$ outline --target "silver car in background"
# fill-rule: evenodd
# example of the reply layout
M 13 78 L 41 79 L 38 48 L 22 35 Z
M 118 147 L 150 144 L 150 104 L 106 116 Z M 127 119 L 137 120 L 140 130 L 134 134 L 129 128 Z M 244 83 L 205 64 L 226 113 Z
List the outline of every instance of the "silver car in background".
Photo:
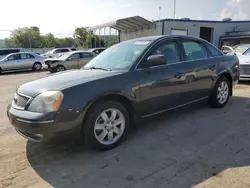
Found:
M 44 57 L 41 56 L 34 53 L 24 52 L 20 52 L 22 53 L 13 53 L 8 55 L 0 61 L 0 73 L 2 72 L 6 72 L 22 70 L 31 70 L 38 71 L 42 69 L 42 65 L 44 61 Z
M 58 58 L 51 58 L 45 59 L 43 66 L 44 69 L 48 69 L 51 73 L 56 72 L 58 72 L 70 69 L 79 69 L 85 65 L 96 56 L 96 55 L 97 54 L 86 51 L 72 51 L 74 52 L 69 52 L 64 54 Z

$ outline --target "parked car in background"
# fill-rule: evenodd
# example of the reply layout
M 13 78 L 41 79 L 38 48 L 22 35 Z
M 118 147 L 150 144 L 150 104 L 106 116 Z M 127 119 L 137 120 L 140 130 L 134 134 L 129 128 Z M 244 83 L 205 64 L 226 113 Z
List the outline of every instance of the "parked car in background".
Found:
M 139 38 L 116 44 L 94 58 L 80 70 L 74 70 L 56 74 L 21 85 L 14 95 L 14 99 L 7 109 L 7 113 L 11 123 L 21 135 L 34 141 L 43 142 L 57 136 L 74 133 L 83 137 L 85 144 L 98 149 L 110 149 L 118 145 L 124 139 L 135 120 L 148 117 L 200 101 L 207 100 L 212 107 L 221 108 L 225 106 L 233 92 L 233 87 L 239 80 L 239 62 L 237 56 L 224 54 L 211 44 L 204 40 L 188 36 L 155 36 L 153 37 Z
M 99 54 L 103 52 L 106 48 L 92 48 L 94 49 L 90 49 L 87 51 L 94 53 L 98 55 Z
M 25 50 L 21 48 L 4 48 L 0 49 L 0 61 L 2 59 L 8 55 L 12 53 L 26 52 L 25 51 Z
M 241 55 L 245 53 L 246 51 L 250 49 L 250 44 L 240 44 L 233 47 L 227 46 L 222 46 L 222 52 L 225 54 L 229 54 L 234 55 L 232 54 L 237 55 Z
M 227 54 L 237 55 L 238 59 L 239 59 L 240 69 L 240 80 L 250 80 L 250 44 L 242 44 L 234 47 L 233 48 L 228 46 L 223 46 L 224 49 L 227 49 L 228 53 Z
M 79 69 L 89 62 L 94 56 L 95 58 L 95 54 L 87 51 L 76 51 L 72 52 L 69 52 L 64 54 L 58 58 L 51 58 L 45 59 L 43 67 L 45 68 L 43 69 L 48 69 L 51 73 L 56 72 L 58 72 L 70 69 Z
M 10 54 L 1 60 L 0 61 L 0 73 L 2 72 L 11 71 L 24 70 L 28 70 L 33 69 L 31 70 L 37 71 L 41 70 L 43 61 L 44 61 L 44 57 L 41 56 L 34 53 L 22 52 L 20 53 L 14 53 Z
M 40 55 L 47 58 L 55 58 L 60 56 L 65 53 L 73 51 L 77 51 L 77 49 L 72 47 L 73 48 L 55 48 L 43 54 Z

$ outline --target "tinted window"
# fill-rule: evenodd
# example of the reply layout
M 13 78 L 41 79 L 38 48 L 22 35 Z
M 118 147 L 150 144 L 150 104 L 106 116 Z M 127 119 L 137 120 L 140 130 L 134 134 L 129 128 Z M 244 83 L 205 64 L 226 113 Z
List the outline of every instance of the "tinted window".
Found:
M 73 51 L 77 51 L 77 49 L 73 48 L 70 49 Z
M 205 43 L 205 45 L 210 52 L 210 54 L 214 57 L 218 56 L 222 56 L 223 54 L 217 49 L 213 46 L 207 43 Z
M 9 51 L 9 55 L 11 53 L 17 53 L 21 51 L 18 49 L 12 49 L 7 51 Z
M 84 52 L 85 53 L 81 53 L 81 58 L 93 57 L 94 56 L 90 53 Z
M 80 54 L 78 53 L 76 53 L 70 56 L 71 60 L 78 59 L 80 59 Z
M 69 52 L 69 49 L 58 49 L 54 51 L 54 53 L 58 53 Z
M 19 60 L 20 58 L 19 54 L 15 54 L 10 56 L 7 58 L 9 61 L 15 60 Z
M 17 53 L 20 51 L 17 49 L 8 49 L 4 50 L 0 50 L 0 55 L 8 55 L 12 53 Z
M 24 54 L 20 54 L 22 60 L 23 59 L 29 59 L 34 58 L 34 56 L 30 54 L 28 54 L 22 53 Z
M 151 55 L 164 55 L 165 60 L 166 64 L 170 64 L 180 62 L 180 53 L 178 48 L 178 44 L 175 42 L 165 42 L 160 44 L 150 53 L 149 57 Z
M 184 41 L 183 44 L 186 56 L 186 58 L 188 61 L 192 60 L 196 60 L 206 58 L 208 57 L 207 52 L 205 48 L 201 43 L 193 41 Z

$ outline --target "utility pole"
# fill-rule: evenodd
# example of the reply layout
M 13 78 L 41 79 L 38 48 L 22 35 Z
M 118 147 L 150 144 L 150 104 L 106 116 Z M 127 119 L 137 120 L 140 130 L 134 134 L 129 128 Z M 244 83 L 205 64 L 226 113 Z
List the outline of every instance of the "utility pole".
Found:
M 159 6 L 159 21 L 161 18 L 161 6 Z
M 176 0 L 174 0 L 174 4 L 173 17 L 174 21 L 176 18 Z

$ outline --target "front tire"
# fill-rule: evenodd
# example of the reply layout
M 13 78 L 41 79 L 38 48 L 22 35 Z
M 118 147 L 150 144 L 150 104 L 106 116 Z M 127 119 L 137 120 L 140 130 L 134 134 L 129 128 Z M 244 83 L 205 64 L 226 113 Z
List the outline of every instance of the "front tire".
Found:
M 57 66 L 56 67 L 56 72 L 59 72 L 67 70 L 66 69 L 63 65 L 59 65 Z
M 42 68 L 42 64 L 40 62 L 36 62 L 35 64 L 34 62 L 33 69 L 35 71 L 40 71 Z
M 214 87 L 210 98 L 209 101 L 210 106 L 214 108 L 221 108 L 225 106 L 227 104 L 230 97 L 230 92 L 231 84 L 227 77 L 221 77 L 216 83 Z
M 99 102 L 95 104 L 89 111 L 83 126 L 83 131 L 82 133 L 84 140 L 86 146 L 89 147 L 100 150 L 108 150 L 113 148 L 120 144 L 123 141 L 127 134 L 129 129 L 129 116 L 127 111 L 125 107 L 120 103 L 116 101 L 102 101 L 104 102 Z

